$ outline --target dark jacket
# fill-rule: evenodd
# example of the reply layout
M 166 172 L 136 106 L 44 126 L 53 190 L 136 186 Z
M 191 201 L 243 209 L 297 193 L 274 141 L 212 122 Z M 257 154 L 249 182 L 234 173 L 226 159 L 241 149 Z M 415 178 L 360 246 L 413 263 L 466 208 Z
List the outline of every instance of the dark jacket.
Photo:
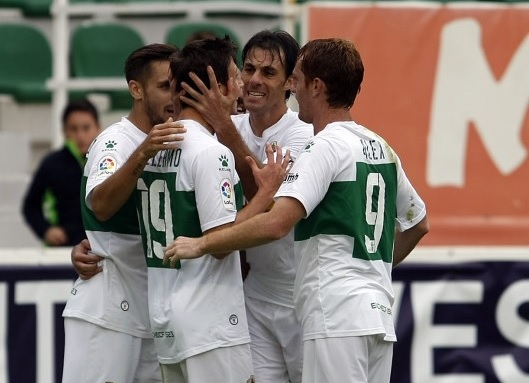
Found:
M 67 246 L 72 246 L 77 244 L 86 237 L 82 221 L 80 203 L 80 188 L 84 163 L 84 159 L 71 144 L 67 143 L 62 149 L 51 153 L 44 158 L 34 176 L 23 202 L 23 214 L 27 223 L 39 238 L 44 239 L 45 232 L 51 226 L 61 226 L 67 234 L 68 240 Z

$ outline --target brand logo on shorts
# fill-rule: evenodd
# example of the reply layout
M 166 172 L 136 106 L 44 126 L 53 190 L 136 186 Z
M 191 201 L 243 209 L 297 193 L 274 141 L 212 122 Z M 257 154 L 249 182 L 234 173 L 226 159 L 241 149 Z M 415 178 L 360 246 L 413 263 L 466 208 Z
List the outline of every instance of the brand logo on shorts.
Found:
M 229 320 L 230 324 L 235 325 L 239 324 L 238 323 L 238 317 L 234 314 L 232 314 L 229 318 Z
M 121 309 L 124 311 L 128 311 L 129 309 L 129 303 L 127 301 L 123 300 L 121 303 Z

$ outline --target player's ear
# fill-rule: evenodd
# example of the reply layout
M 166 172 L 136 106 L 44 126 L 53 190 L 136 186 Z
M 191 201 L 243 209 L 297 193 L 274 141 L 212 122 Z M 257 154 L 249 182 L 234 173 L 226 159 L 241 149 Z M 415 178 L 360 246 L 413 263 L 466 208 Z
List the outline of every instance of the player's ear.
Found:
M 292 76 L 289 76 L 285 82 L 283 88 L 284 91 L 287 91 L 292 89 L 293 80 Z
M 133 80 L 131 80 L 128 85 L 129 89 L 129 93 L 130 93 L 134 100 L 139 100 L 143 98 L 143 88 L 141 84 L 137 81 Z

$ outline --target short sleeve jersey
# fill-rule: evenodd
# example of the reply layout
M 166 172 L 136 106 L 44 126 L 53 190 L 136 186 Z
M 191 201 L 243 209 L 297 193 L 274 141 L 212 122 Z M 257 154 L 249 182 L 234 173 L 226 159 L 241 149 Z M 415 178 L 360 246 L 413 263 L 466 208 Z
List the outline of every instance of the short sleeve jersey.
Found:
M 242 204 L 242 194 L 238 177 L 234 167 L 234 157 L 230 150 L 218 142 L 206 128 L 192 120 L 180 120 L 187 129 L 186 137 L 178 149 L 161 151 L 149 161 L 138 182 L 137 195 L 140 205 L 140 223 L 148 269 L 148 290 L 152 329 L 160 363 L 165 364 L 177 363 L 191 356 L 218 348 L 250 343 L 245 310 L 239 254 L 235 251 L 220 261 L 209 254 L 194 260 L 182 260 L 180 268 L 172 268 L 162 263 L 164 250 L 177 236 L 199 237 L 204 231 L 235 221 L 237 206 Z
M 93 252 L 104 257 L 102 272 L 88 280 L 78 279 L 75 283 L 63 313 L 63 317 L 75 317 L 109 329 L 140 337 L 148 338 L 152 337 L 147 306 L 147 270 L 142 245 L 136 208 L 133 195 L 115 215 L 105 222 L 98 221 L 91 209 L 91 191 L 113 174 L 124 164 L 131 154 L 147 136 L 126 118 L 122 118 L 121 122 L 111 125 L 100 134 L 89 149 L 81 186 L 81 207 L 84 226 Z
M 294 254 L 294 231 L 292 230 L 288 235 L 281 239 L 262 246 L 246 249 L 246 259 L 250 266 L 250 272 L 244 282 L 244 288 L 247 296 L 267 302 L 293 308 L 293 292 L 294 282 L 297 265 Z M 284 154 L 289 149 L 292 160 L 295 160 L 309 138 L 313 137 L 313 126 L 300 121 L 297 113 L 289 109 L 277 123 L 265 130 L 262 137 L 256 136 L 252 130 L 248 114 L 233 116 L 232 118 L 248 148 L 262 161 L 266 163 L 266 143 L 281 145 Z
M 387 341 L 396 341 L 391 307 L 394 299 L 391 277 L 395 228 L 401 231 L 416 225 L 426 214 L 425 205 L 405 175 L 398 157 L 388 144 L 376 134 L 353 122 L 338 122 L 330 124 L 307 144 L 275 197 L 287 196 L 297 199 L 304 206 L 307 216 L 295 226 L 295 250 L 301 259 L 296 277 L 294 296 L 297 312 L 301 320 L 305 339 L 383 334 Z

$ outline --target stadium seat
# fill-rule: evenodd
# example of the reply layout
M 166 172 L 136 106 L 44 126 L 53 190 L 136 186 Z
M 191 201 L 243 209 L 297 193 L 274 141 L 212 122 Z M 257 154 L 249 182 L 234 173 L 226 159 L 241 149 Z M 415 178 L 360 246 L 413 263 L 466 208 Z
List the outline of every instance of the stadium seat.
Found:
M 239 39 L 235 33 L 227 27 L 221 24 L 208 22 L 195 22 L 189 23 L 180 23 L 175 25 L 168 30 L 166 37 L 166 43 L 174 45 L 181 48 L 186 44 L 186 42 L 196 34 L 202 32 L 209 32 L 219 37 L 223 37 L 227 34 L 237 46 L 237 58 L 238 64 L 240 64 L 242 47 Z
M 30 17 L 50 17 L 50 9 L 52 0 L 0 0 L 0 8 L 10 8 L 19 9 L 25 16 Z
M 126 59 L 133 50 L 145 45 L 142 37 L 135 29 L 129 26 L 115 22 L 106 22 L 104 23 L 92 23 L 82 24 L 74 30 L 71 41 L 71 69 L 72 77 L 92 78 L 97 77 L 122 77 L 124 82 L 124 64 Z M 104 91 L 111 99 L 111 110 L 129 109 L 133 103 L 127 90 Z
M 46 88 L 46 81 L 51 77 L 52 65 L 52 56 L 50 44 L 40 30 L 27 24 L 12 23 L 14 24 L 0 24 L 0 93 L 12 95 L 19 103 L 29 103 L 50 102 L 52 93 Z

